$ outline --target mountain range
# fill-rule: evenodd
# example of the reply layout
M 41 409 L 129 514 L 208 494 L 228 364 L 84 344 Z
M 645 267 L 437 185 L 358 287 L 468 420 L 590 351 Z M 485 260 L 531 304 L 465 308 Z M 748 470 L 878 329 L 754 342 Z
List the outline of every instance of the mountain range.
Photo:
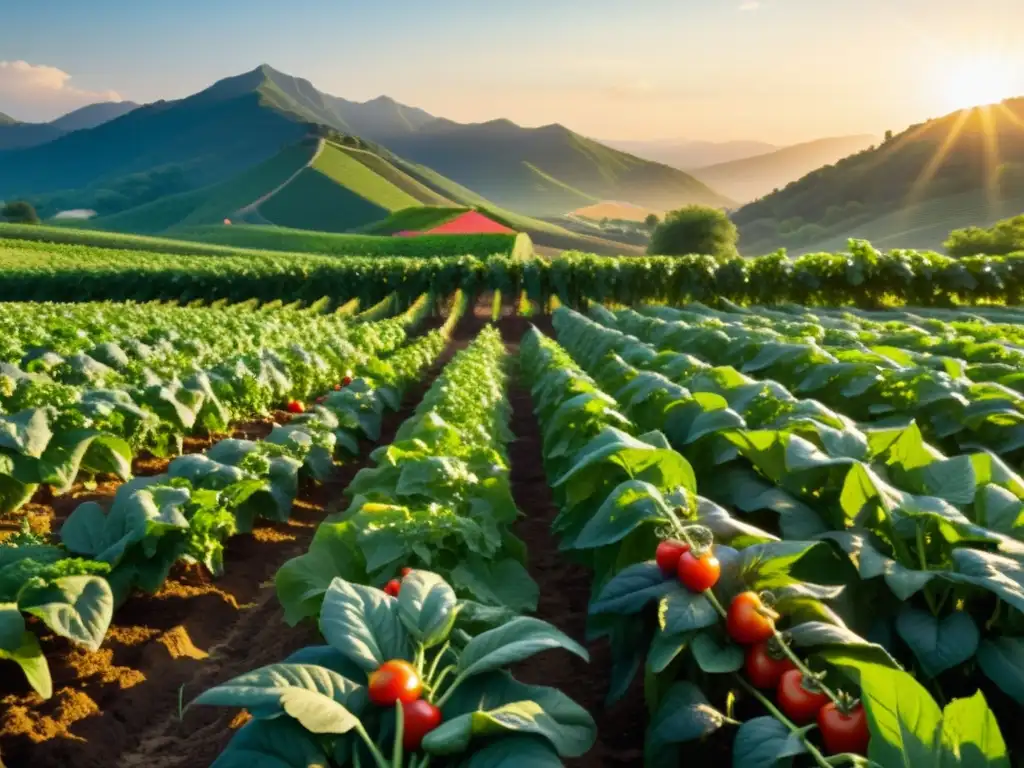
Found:
M 470 197 L 532 215 L 560 215 L 603 198 L 622 199 L 661 209 L 693 203 L 727 206 L 733 202 L 682 171 L 602 146 L 559 125 L 528 129 L 503 120 L 479 124 L 458 124 L 384 97 L 360 103 L 322 93 L 306 80 L 289 76 L 265 65 L 242 75 L 227 78 L 188 98 L 143 105 L 93 128 L 66 133 L 58 126 L 49 125 L 58 134 L 52 141 L 0 152 L 0 197 L 26 196 L 47 208 L 89 208 L 109 214 L 166 196 L 216 184 L 272 158 L 288 146 L 325 129 L 371 143 L 378 154 L 422 166 L 466 190 Z
M 766 154 L 782 148 L 781 146 L 754 140 L 713 141 L 681 139 L 655 139 L 653 140 L 603 140 L 602 143 L 614 148 L 640 157 L 669 165 L 686 171 Z
M 138 107 L 134 102 L 102 102 L 83 107 L 47 123 L 33 123 L 20 121 L 0 112 L 0 151 L 24 148 L 45 144 L 71 132 L 93 128 L 123 115 Z

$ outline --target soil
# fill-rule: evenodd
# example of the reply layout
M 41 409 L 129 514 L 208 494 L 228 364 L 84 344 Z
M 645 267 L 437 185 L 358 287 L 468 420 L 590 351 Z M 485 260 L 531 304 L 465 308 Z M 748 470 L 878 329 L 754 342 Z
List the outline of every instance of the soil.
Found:
M 250 536 L 236 536 L 226 544 L 224 576 L 215 582 L 200 568 L 178 569 L 155 596 L 136 595 L 116 612 L 107 638 L 98 652 L 87 652 L 51 635 L 40 635 L 54 680 L 54 696 L 45 702 L 28 690 L 20 671 L 13 664 L 0 664 L 0 765 L 9 768 L 198 768 L 211 764 L 246 716 L 216 708 L 199 708 L 182 713 L 180 708 L 201 691 L 256 667 L 281 660 L 294 650 L 319 640 L 312 624 L 289 629 L 283 620 L 273 586 L 273 574 L 284 561 L 305 551 L 319 521 L 344 503 L 344 490 L 373 447 L 366 442 L 358 460 L 341 467 L 330 483 L 304 486 L 288 523 L 260 525 Z M 541 461 L 540 437 L 527 387 L 513 374 L 509 392 L 515 441 L 510 447 L 513 493 L 523 516 L 514 529 L 529 547 L 531 574 L 541 587 L 537 615 L 583 643 L 591 574 L 559 553 L 549 527 L 556 513 Z M 566 763 L 579 768 L 640 765 L 646 712 L 639 683 L 615 707 L 605 707 L 610 661 L 607 647 L 592 643 L 590 665 L 563 652 L 547 652 L 520 665 L 515 672 L 524 681 L 558 687 L 592 713 L 598 723 L 598 742 L 586 756 Z M 451 344 L 421 383 L 407 393 L 401 410 L 386 417 L 379 444 L 388 444 L 452 354 L 466 346 L 490 318 L 491 300 L 485 295 L 457 327 Z M 118 486 L 114 482 L 76 488 L 65 497 L 36 499 L 25 509 L 34 528 L 55 528 L 82 500 L 109 502 Z M 498 323 L 513 358 L 531 321 L 516 317 L 507 305 Z M 275 414 L 275 419 L 239 425 L 233 435 L 258 440 L 288 414 Z M 140 473 L 161 473 L 167 460 L 143 456 L 136 467 Z M 185 446 L 189 452 L 205 450 L 211 441 L 195 440 Z M 0 537 L 17 525 L 0 520 Z M 544 317 L 532 321 L 548 331 Z M 426 326 L 437 326 L 442 320 L 433 317 Z

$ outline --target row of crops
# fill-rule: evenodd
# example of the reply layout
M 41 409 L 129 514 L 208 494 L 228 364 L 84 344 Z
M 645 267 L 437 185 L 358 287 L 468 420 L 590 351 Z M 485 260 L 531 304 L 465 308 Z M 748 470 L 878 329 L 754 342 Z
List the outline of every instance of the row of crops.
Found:
M 594 715 L 563 690 L 519 681 L 513 668 L 544 650 L 590 658 L 582 642 L 610 647 L 608 706 L 641 687 L 648 714 L 642 754 L 645 765 L 718 764 L 723 743 L 734 766 L 1011 765 L 1006 744 L 1024 698 L 1024 480 L 1020 476 L 1020 319 L 1016 310 L 849 312 L 791 307 L 771 310 L 730 304 L 645 305 L 573 300 L 586 314 L 563 306 L 524 334 L 515 356 L 492 324 L 451 357 L 386 444 L 382 424 L 442 360 L 469 301 L 457 294 L 442 325 L 425 323 L 434 300 L 390 295 L 360 314 L 334 300 L 304 307 L 65 304 L 8 304 L 1 321 L 9 332 L 0 349 L 0 479 L 6 512 L 95 476 L 123 480 L 109 504 L 77 505 L 52 538 L 24 530 L 0 544 L 0 659 L 17 662 L 40 697 L 51 692 L 37 624 L 90 650 L 100 648 L 114 612 L 130 595 L 156 592 L 183 559 L 221 575 L 227 538 L 288 517 L 303 484 L 327 482 L 341 463 L 362 462 L 336 511 L 320 520 L 304 551 L 280 565 L 273 583 L 285 633 L 315 625 L 320 642 L 189 696 L 181 714 L 208 707 L 244 708 L 251 718 L 228 739 L 215 766 L 457 766 L 469 768 L 558 765 L 586 755 L 599 735 Z M 550 532 L 562 556 L 585 566 L 591 582 L 586 638 L 559 630 L 561 616 L 535 617 L 542 588 L 516 524 L 539 510 L 518 508 L 513 497 L 510 390 L 526 386 L 541 435 L 540 461 L 557 510 Z M 231 437 L 232 425 L 288 407 L 260 439 Z M 159 474 L 131 477 L 140 455 L 171 459 Z M 210 446 L 181 454 L 187 437 L 214 434 Z M 476 315 L 500 316 L 496 301 Z
M 429 290 L 443 296 L 460 287 L 469 293 L 498 289 L 511 296 L 525 290 L 533 301 L 545 306 L 554 295 L 564 304 L 578 307 L 588 299 L 626 303 L 657 301 L 673 303 L 726 299 L 739 303 L 851 304 L 873 308 L 883 304 L 946 305 L 984 303 L 1018 304 L 1024 296 L 1024 260 L 1016 256 L 951 259 L 934 253 L 900 250 L 882 253 L 863 242 L 852 241 L 848 253 L 806 255 L 792 260 L 783 253 L 720 263 L 708 256 L 616 258 L 568 252 L 555 259 L 522 256 L 405 258 L 391 257 L 334 257 L 310 254 L 240 253 L 236 255 L 181 255 L 18 240 L 0 239 L 0 300 L 77 301 L 102 300 L 270 300 L 283 298 L 313 302 L 325 295 L 361 299 L 365 306 L 394 293 L 406 304 Z

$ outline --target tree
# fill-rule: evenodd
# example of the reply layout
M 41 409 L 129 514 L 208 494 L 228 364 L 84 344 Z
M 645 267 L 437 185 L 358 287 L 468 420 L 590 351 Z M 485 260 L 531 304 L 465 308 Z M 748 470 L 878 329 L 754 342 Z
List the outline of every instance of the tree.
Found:
M 957 258 L 979 255 L 998 256 L 1024 251 L 1024 214 L 1000 221 L 990 228 L 971 227 L 953 230 L 944 245 L 949 256 Z
M 666 214 L 664 220 L 654 229 L 648 249 L 648 254 L 669 255 L 682 255 L 693 254 L 710 255 L 720 260 L 738 257 L 737 244 L 739 237 L 736 226 L 722 210 L 700 205 L 691 205 Z
M 884 135 L 884 143 L 889 143 L 893 138 L 893 131 L 891 130 L 887 130 Z
M 28 201 L 10 201 L 0 209 L 0 218 L 10 223 L 31 224 L 36 224 L 40 223 L 40 219 L 34 207 Z
M 645 227 L 649 230 L 653 232 L 658 225 L 660 221 L 657 215 L 652 213 L 645 218 L 644 223 Z

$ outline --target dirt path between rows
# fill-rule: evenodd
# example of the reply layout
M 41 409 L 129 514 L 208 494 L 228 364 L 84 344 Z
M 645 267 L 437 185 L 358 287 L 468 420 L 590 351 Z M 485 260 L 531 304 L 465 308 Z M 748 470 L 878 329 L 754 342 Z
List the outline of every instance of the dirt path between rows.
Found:
M 305 551 L 321 518 L 345 503 L 343 492 L 373 447 L 367 442 L 362 445 L 361 459 L 341 467 L 329 484 L 303 487 L 288 523 L 259 526 L 252 536 L 236 536 L 227 543 L 225 576 L 214 582 L 198 570 L 179 570 L 156 596 L 136 596 L 116 612 L 107 640 L 95 654 L 75 648 L 58 638 L 44 637 L 43 644 L 53 672 L 55 696 L 45 703 L 27 691 L 17 668 L 0 668 L 0 691 L 14 691 L 0 701 L 0 764 L 9 768 L 196 768 L 210 765 L 245 718 L 218 708 L 196 708 L 179 719 L 179 706 L 209 687 L 261 665 L 277 662 L 298 648 L 320 641 L 312 624 L 290 629 L 284 622 L 273 585 L 273 574 L 284 561 Z M 583 643 L 591 582 L 590 573 L 560 552 L 549 528 L 556 512 L 541 460 L 541 439 L 528 388 L 514 370 L 509 382 L 514 441 L 509 447 L 513 493 L 523 516 L 514 529 L 529 547 L 529 571 L 541 589 L 537 614 Z M 563 652 L 547 652 L 517 667 L 516 673 L 523 681 L 557 687 L 591 712 L 598 724 L 598 743 L 584 758 L 565 761 L 576 768 L 620 767 L 641 765 L 646 710 L 638 683 L 617 706 L 605 707 L 611 662 L 606 645 L 590 644 L 590 665 Z M 470 343 L 490 318 L 491 302 L 485 295 L 457 326 L 451 343 L 424 379 L 407 393 L 400 411 L 386 416 L 379 444 L 388 444 L 447 361 Z M 505 308 L 499 323 L 515 370 L 519 341 L 531 323 Z M 253 423 L 242 430 L 256 439 L 270 426 Z M 532 321 L 550 333 L 545 317 Z

